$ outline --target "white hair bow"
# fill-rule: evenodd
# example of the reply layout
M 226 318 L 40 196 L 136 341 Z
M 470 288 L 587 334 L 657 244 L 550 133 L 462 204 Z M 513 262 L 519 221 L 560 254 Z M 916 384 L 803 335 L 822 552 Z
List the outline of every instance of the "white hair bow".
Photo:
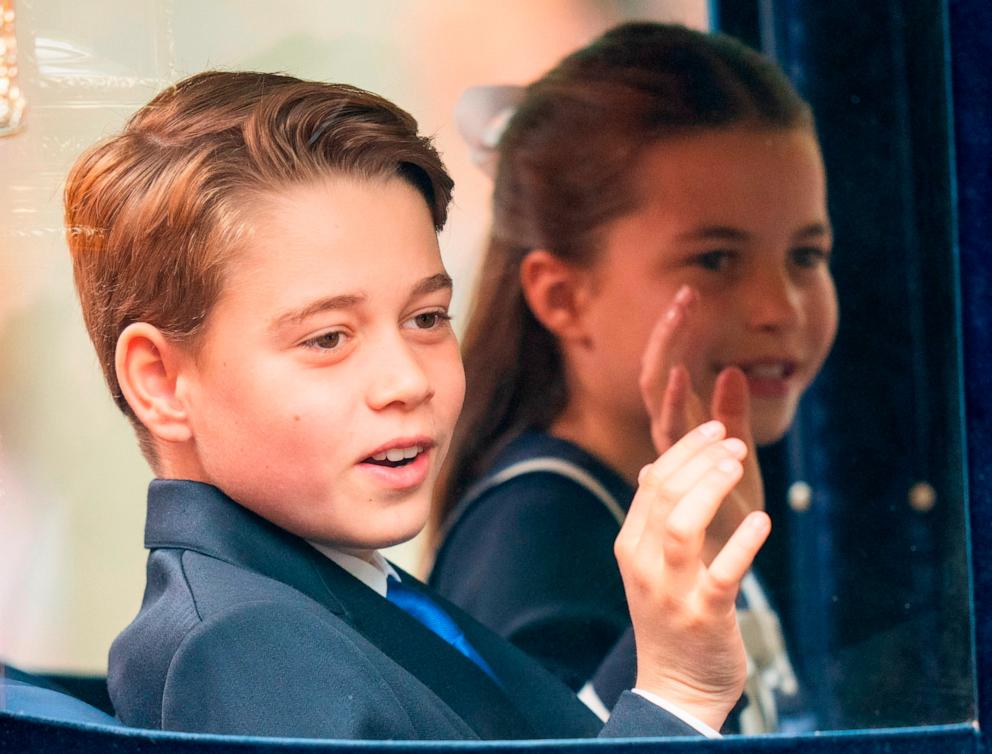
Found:
M 458 130 L 469 148 L 472 161 L 488 175 L 494 178 L 498 159 L 497 147 L 506 127 L 525 95 L 525 87 L 508 85 L 472 86 L 462 94 L 455 106 L 455 117 Z

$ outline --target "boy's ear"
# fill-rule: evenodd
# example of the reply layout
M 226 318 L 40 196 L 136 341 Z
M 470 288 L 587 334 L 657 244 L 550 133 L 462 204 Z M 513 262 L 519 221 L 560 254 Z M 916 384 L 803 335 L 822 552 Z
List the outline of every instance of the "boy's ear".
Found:
M 167 442 L 184 442 L 192 437 L 186 407 L 177 392 L 178 377 L 185 355 L 180 346 L 168 340 L 159 329 L 147 323 L 141 322 L 129 325 L 118 338 L 115 356 L 116 376 L 124 397 L 136 416 L 155 438 Z
M 555 336 L 563 340 L 578 340 L 586 337 L 583 317 L 584 305 L 590 293 L 591 279 L 588 272 L 565 261 L 546 250 L 535 250 L 528 253 L 521 262 L 520 281 L 525 300 L 538 321 Z

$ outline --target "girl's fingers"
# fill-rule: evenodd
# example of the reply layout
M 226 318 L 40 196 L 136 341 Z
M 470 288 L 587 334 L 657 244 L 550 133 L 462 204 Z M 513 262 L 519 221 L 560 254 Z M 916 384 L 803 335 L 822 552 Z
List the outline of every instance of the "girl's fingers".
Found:
M 656 451 L 660 454 L 668 450 L 680 438 L 688 432 L 690 425 L 687 417 L 686 404 L 690 388 L 688 372 L 683 365 L 677 365 L 671 368 L 663 394 L 660 411 L 656 421 L 653 413 L 651 425 L 652 439 Z
M 726 424 L 728 436 L 737 437 L 744 441 L 751 451 L 744 462 L 744 478 L 734 494 L 730 521 L 739 520 L 750 511 L 764 509 L 764 490 L 754 445 L 751 423 L 750 396 L 746 375 L 737 367 L 728 367 L 721 372 L 717 379 L 712 402 L 713 416 Z M 723 535 L 728 537 L 730 533 L 728 529 Z
M 659 319 L 652 331 L 643 355 L 640 382 L 642 397 L 652 419 L 658 417 L 661 411 L 665 386 L 671 367 L 682 360 L 682 352 L 685 346 L 683 334 L 685 330 L 683 326 L 689 308 L 695 300 L 697 294 L 688 286 L 681 286 L 672 303 Z
M 750 568 L 757 553 L 768 537 L 771 527 L 770 517 L 763 512 L 752 512 L 744 520 L 713 560 L 706 572 L 700 594 L 711 609 L 718 610 L 729 609 L 735 602 L 741 580 Z
M 712 416 L 724 423 L 729 436 L 738 437 L 751 444 L 750 400 L 749 389 L 746 376 L 738 367 L 728 367 L 721 371 L 716 380 L 711 406 Z

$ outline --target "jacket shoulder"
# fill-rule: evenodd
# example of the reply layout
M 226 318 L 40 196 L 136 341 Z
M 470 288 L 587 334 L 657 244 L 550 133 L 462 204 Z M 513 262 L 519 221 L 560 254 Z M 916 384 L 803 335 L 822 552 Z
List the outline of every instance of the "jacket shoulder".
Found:
M 192 551 L 154 551 L 149 563 L 149 583 L 141 613 L 115 643 L 111 656 L 111 694 L 123 723 L 144 727 L 229 734 L 337 738 L 471 738 L 473 733 L 432 692 L 390 660 L 339 616 L 290 586 L 238 566 Z

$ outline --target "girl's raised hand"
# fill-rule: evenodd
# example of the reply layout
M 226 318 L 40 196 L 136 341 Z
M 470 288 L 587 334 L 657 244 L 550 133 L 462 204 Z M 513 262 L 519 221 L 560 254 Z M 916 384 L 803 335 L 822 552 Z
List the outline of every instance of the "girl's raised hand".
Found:
M 749 389 L 745 375 L 737 367 L 728 367 L 718 375 L 709 408 L 696 392 L 684 363 L 686 350 L 692 346 L 688 341 L 688 324 L 699 297 L 691 287 L 683 286 L 677 293 L 671 305 L 655 325 L 644 352 L 640 380 L 641 394 L 650 418 L 652 439 L 657 453 L 664 453 L 692 428 L 710 419 L 717 419 L 725 425 L 728 435 L 742 439 L 749 450 L 743 461 L 743 477 L 714 519 L 708 533 L 706 558 L 710 560 L 749 512 L 764 509 L 764 490 L 751 430 Z
M 658 453 L 663 453 L 692 428 L 710 418 L 702 402 L 692 388 L 688 373 L 683 364 L 687 347 L 687 322 L 691 309 L 698 299 L 696 292 L 689 286 L 681 286 L 671 304 L 658 321 L 653 329 L 642 357 L 642 365 L 639 383 L 640 391 L 651 421 L 652 440 Z
M 742 440 L 726 437 L 726 428 L 713 420 L 689 432 L 656 461 L 642 470 L 638 489 L 615 546 L 632 620 L 637 650 L 637 688 L 659 695 L 717 730 L 742 693 L 746 679 L 746 657 L 735 613 L 735 602 L 740 582 L 770 531 L 770 520 L 762 511 L 749 514 L 708 564 L 702 559 L 706 530 L 730 490 L 741 480 L 747 448 Z

